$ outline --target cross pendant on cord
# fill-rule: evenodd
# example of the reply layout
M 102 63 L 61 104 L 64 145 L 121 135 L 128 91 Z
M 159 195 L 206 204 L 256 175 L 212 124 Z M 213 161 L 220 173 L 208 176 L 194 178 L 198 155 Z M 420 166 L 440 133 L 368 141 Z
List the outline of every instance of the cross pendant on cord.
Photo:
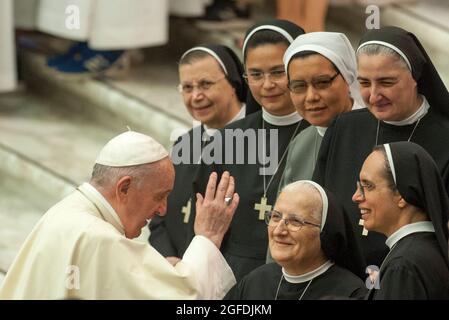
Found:
M 259 220 L 264 220 L 264 216 L 266 211 L 270 211 L 272 207 L 272 206 L 267 204 L 267 198 L 264 196 L 262 196 L 260 202 L 261 203 L 255 203 L 254 209 L 259 211 Z
M 362 235 L 365 236 L 369 235 L 368 234 L 368 230 L 363 227 Z M 364 220 L 362 219 L 359 220 L 359 225 L 362 226 L 364 226 Z
M 183 223 L 188 223 L 191 211 L 191 199 L 189 199 L 186 205 L 182 207 L 182 212 L 184 215 Z

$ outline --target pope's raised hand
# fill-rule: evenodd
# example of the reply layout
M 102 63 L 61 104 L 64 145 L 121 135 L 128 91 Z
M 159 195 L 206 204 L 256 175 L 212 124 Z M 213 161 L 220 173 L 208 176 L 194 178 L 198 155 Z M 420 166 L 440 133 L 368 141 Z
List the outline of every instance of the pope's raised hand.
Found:
M 196 216 L 194 226 L 195 235 L 202 235 L 208 238 L 219 248 L 220 248 L 224 235 L 228 229 L 233 217 L 239 202 L 239 197 L 235 190 L 235 183 L 234 179 L 231 175 L 226 170 L 222 175 L 221 179 L 217 187 L 217 182 L 218 178 L 217 173 L 213 172 L 209 178 L 204 197 L 197 192 L 196 211 Z

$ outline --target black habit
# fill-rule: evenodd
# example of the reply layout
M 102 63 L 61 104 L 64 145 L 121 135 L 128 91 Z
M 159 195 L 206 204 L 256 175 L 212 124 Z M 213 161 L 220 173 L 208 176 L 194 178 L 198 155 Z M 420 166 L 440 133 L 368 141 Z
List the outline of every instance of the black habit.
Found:
M 412 75 L 418 84 L 418 93 L 425 96 L 430 106 L 428 113 L 419 121 L 409 125 L 399 126 L 393 125 L 380 121 L 378 135 L 376 139 L 378 121 L 367 109 L 353 111 L 338 116 L 327 130 L 321 145 L 313 178 L 318 183 L 334 192 L 350 215 L 355 233 L 359 236 L 366 261 L 370 265 L 380 265 L 386 255 L 385 236 L 375 232 L 369 232 L 367 236 L 362 235 L 363 228 L 360 224 L 360 212 L 351 199 L 355 191 L 359 173 L 365 159 L 371 152 L 376 143 L 381 144 L 390 142 L 410 140 L 422 146 L 435 159 L 448 191 L 449 183 L 449 151 L 447 147 L 447 137 L 449 137 L 449 94 L 426 52 L 414 35 L 402 29 L 395 27 L 387 27 L 377 30 L 372 30 L 366 33 L 362 38 L 360 46 L 367 42 L 378 41 L 390 43 L 400 50 L 407 58 L 412 68 Z

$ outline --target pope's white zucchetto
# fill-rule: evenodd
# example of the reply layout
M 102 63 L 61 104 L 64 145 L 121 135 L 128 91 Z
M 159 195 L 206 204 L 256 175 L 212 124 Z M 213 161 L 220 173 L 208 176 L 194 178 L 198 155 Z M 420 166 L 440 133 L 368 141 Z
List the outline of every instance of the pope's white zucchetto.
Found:
M 122 167 L 146 164 L 156 162 L 169 156 L 168 152 L 161 144 L 151 137 L 134 131 L 127 131 L 111 139 L 103 148 L 100 152 L 95 162 L 95 163 L 106 166 L 117 167 Z

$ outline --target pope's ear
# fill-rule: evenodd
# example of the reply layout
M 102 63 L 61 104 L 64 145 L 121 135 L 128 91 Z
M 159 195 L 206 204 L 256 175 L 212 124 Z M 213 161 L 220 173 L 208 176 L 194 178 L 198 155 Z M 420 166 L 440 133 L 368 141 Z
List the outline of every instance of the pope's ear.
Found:
M 126 196 L 128 193 L 130 186 L 132 178 L 129 176 L 123 176 L 125 177 L 121 177 L 116 184 L 116 192 L 119 197 Z

